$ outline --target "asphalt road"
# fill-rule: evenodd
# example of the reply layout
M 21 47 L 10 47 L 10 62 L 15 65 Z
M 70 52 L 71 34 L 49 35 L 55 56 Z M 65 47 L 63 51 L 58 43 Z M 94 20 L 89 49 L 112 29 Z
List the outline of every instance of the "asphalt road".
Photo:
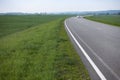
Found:
M 118 27 L 113 26 L 96 22 L 92 21 L 82 18 L 73 17 L 65 20 L 65 27 L 68 34 L 74 46 L 81 58 L 83 62 L 88 70 L 89 73 L 92 80 L 120 80 L 120 28 Z

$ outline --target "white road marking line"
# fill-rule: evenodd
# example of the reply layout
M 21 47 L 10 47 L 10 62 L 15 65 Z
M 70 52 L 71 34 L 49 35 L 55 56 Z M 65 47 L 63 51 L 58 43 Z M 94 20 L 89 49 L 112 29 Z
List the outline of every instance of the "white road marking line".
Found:
M 114 75 L 118 80 L 120 80 L 120 78 L 108 65 L 95 53 L 96 52 L 92 50 L 94 49 L 92 49 L 79 37 L 77 33 L 74 32 L 75 34 L 80 40 L 82 42 L 86 45 L 84 46 L 88 46 L 87 47 L 94 55 L 95 56 L 96 56 L 101 63 Z
M 87 59 L 91 65 L 98 75 L 99 76 L 101 80 L 107 80 L 103 74 L 96 65 L 91 58 L 90 58 L 86 52 L 76 39 L 73 35 L 69 28 L 68 27 L 66 23 L 66 20 L 65 22 L 65 26 L 68 31 L 75 42 L 81 50 L 82 51 L 84 55 Z

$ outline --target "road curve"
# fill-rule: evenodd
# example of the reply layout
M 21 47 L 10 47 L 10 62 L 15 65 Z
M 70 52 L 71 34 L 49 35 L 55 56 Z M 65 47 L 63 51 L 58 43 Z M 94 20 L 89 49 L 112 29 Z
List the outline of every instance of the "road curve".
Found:
M 120 34 L 120 28 L 118 27 L 113 26 L 92 21 L 82 18 L 73 17 L 65 20 L 65 28 L 71 40 L 74 45 L 74 46 L 81 58 L 86 67 L 87 68 L 92 80 L 120 80 Z

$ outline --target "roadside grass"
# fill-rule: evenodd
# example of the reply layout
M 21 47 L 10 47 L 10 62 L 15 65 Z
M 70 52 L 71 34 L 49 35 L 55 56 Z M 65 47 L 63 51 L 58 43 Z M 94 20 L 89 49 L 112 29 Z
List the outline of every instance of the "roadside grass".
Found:
M 56 38 L 57 38 L 56 30 L 58 23 L 59 25 L 59 20 L 58 20 L 38 26 L 30 28 L 20 32 L 4 37 L 1 39 L 0 40 L 0 80 L 54 80 L 54 71 L 53 67 L 56 51 L 57 42 Z
M 3 36 L 11 34 L 15 32 L 21 31 L 28 28 L 33 27 L 40 24 L 46 23 L 53 20 L 57 19 L 64 16 L 65 15 L 12 15 L 14 16 L 8 15 L 1 15 L 0 18 L 0 37 L 5 37 Z
M 120 26 L 120 15 L 100 15 L 96 16 L 88 16 L 84 18 L 89 19 L 95 21 L 101 22 L 107 24 L 118 26 Z
M 56 39 L 58 39 L 57 42 L 58 43 L 57 52 L 55 60 L 56 61 L 55 64 L 55 69 L 56 73 L 55 74 L 56 80 L 90 80 L 90 78 L 88 72 L 85 68 L 85 67 L 82 62 L 79 56 L 75 50 L 74 50 L 73 46 L 70 41 L 64 28 L 63 21 L 62 21 L 60 26 L 59 29 L 58 33 L 59 37 Z
M 0 38 L 0 80 L 90 80 L 88 73 L 80 59 L 80 58 L 76 52 L 75 51 L 71 44 L 64 28 L 64 26 L 63 22 L 65 18 L 64 17 L 60 19 L 58 18 L 56 18 L 56 19 L 42 24 L 42 23 L 33 27 L 22 30 L 18 32 L 15 32 L 4 37 Z

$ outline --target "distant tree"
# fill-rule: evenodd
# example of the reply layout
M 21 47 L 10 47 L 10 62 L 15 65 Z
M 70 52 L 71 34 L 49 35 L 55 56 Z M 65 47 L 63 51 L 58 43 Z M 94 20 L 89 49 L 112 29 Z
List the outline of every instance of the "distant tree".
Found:
M 109 13 L 106 13 L 106 15 L 109 15 Z
M 120 15 L 120 12 L 117 14 Z

